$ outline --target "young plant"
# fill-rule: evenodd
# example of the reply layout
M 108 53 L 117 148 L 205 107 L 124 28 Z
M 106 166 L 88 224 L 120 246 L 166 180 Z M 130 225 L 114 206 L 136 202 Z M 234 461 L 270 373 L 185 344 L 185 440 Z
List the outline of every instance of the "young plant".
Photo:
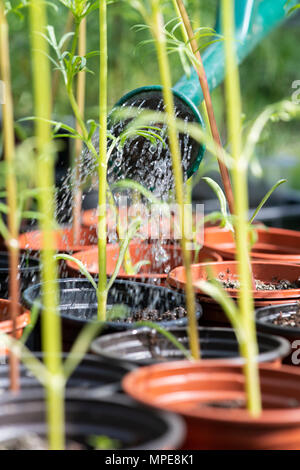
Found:
M 106 262 L 106 199 L 107 177 L 107 62 L 108 58 L 107 41 L 107 1 L 101 1 L 99 7 L 99 28 L 100 34 L 99 38 L 100 44 L 99 94 L 99 154 L 98 177 L 99 184 L 98 207 L 98 254 L 99 276 L 97 296 L 98 302 L 98 319 L 104 321 L 106 317 L 107 289 Z
M 160 0 L 151 0 L 151 9 L 150 13 L 141 1 L 133 2 L 133 4 L 140 12 L 150 27 L 155 43 L 159 68 L 163 89 L 163 96 L 165 107 L 169 142 L 172 159 L 172 163 L 175 186 L 176 199 L 179 209 L 179 213 L 181 233 L 181 244 L 184 264 L 186 271 L 186 291 L 188 322 L 188 328 L 190 343 L 190 347 L 193 358 L 198 359 L 200 355 L 196 315 L 195 308 L 195 298 L 192 283 L 192 278 L 190 265 L 191 261 L 191 254 L 187 247 L 186 231 L 184 217 L 184 204 L 185 200 L 183 186 L 183 175 L 180 150 L 177 133 L 173 95 L 171 90 L 172 86 L 163 23 L 163 17 L 161 11 Z
M 105 284 L 105 290 L 104 294 L 107 300 L 107 298 L 110 289 L 115 281 L 120 270 L 121 266 L 124 261 L 125 255 L 128 249 L 129 244 L 131 240 L 135 235 L 141 223 L 141 219 L 135 219 L 131 224 L 128 229 L 124 238 L 120 244 L 120 250 L 117 262 L 113 273 L 109 280 Z M 64 254 L 59 254 L 54 256 L 56 260 L 68 260 L 74 262 L 78 267 L 80 271 L 87 279 L 95 289 L 98 295 L 99 289 L 99 280 L 98 284 L 87 270 L 85 266 L 81 261 L 70 255 Z M 142 265 L 148 264 L 148 261 L 140 261 L 135 265 L 131 267 L 134 273 L 138 272 L 138 271 Z M 107 315 L 102 319 L 98 316 L 98 320 L 103 322 L 107 320 Z
M 6 180 L 8 211 L 8 234 L 7 241 L 9 253 L 9 266 L 10 270 L 9 283 L 9 292 L 11 300 L 10 308 L 10 312 L 13 328 L 13 336 L 16 337 L 16 324 L 19 307 L 19 281 L 18 272 L 19 258 L 18 235 L 17 208 L 17 186 L 15 172 L 15 156 L 13 103 L 11 87 L 8 27 L 4 10 L 4 4 L 1 0 L 0 7 L 0 75 L 5 87 L 5 98 L 3 106 L 3 123 L 4 145 L 4 156 L 6 163 Z M 10 380 L 11 390 L 15 392 L 19 390 L 19 368 L 18 359 L 12 350 L 10 350 Z
M 94 121 L 89 121 L 90 126 L 88 130 L 83 118 L 83 102 L 81 98 L 82 110 L 74 95 L 73 86 L 75 77 L 87 70 L 86 65 L 87 59 L 99 53 L 94 51 L 83 56 L 75 56 L 80 30 L 80 26 L 89 12 L 97 9 L 98 1 L 91 7 L 90 2 L 80 2 L 62 1 L 74 14 L 75 24 L 75 32 L 73 36 L 71 51 L 61 52 L 64 44 L 71 34 L 65 35 L 58 43 L 52 26 L 47 26 L 47 34 L 41 34 L 55 52 L 55 59 L 49 57 L 62 74 L 70 103 L 77 121 L 77 128 L 75 129 L 62 123 L 48 120 L 54 127 L 54 137 L 63 135 L 57 134 L 58 130 L 63 129 L 70 133 L 65 135 L 83 142 L 93 157 L 98 169 L 99 189 L 98 212 L 98 255 L 99 271 L 98 294 L 98 319 L 104 321 L 106 314 L 107 281 L 106 276 L 106 197 L 108 190 L 106 181 L 107 163 L 111 152 L 116 145 L 123 146 L 125 140 L 133 137 L 130 133 L 122 135 L 117 139 L 112 139 L 111 145 L 107 149 L 107 140 L 109 136 L 107 130 L 107 37 L 106 2 L 100 2 L 99 7 L 100 33 L 100 53 L 99 106 L 99 155 L 96 149 L 95 142 L 92 138 L 97 125 Z M 150 140 L 157 138 L 153 129 L 136 129 L 137 134 L 146 135 Z M 128 271 L 133 272 L 129 254 L 127 251 L 125 257 L 125 267 Z M 80 226 L 78 219 L 80 214 L 78 200 L 76 204 L 77 219 L 76 226 Z M 77 161 L 77 184 L 79 177 L 79 161 Z M 83 96 L 83 84 L 80 88 L 80 96 Z M 79 190 L 75 199 L 82 195 Z M 81 47 L 83 52 L 85 47 Z M 122 239 L 123 233 L 119 237 Z
M 53 146 L 51 142 L 51 131 L 49 121 L 51 117 L 51 95 L 50 70 L 48 56 L 48 44 L 43 34 L 47 24 L 46 13 L 46 6 L 43 0 L 36 0 L 30 4 L 30 22 L 33 71 L 34 105 L 37 119 L 35 132 L 36 138 L 37 157 L 36 161 L 37 169 L 37 186 L 40 190 L 38 197 L 40 211 L 43 215 L 40 221 L 40 225 L 43 237 L 41 257 L 42 264 L 43 296 L 44 311 L 42 318 L 42 342 L 45 355 L 45 362 L 49 378 L 46 385 L 48 431 L 50 449 L 64 449 L 64 388 L 63 371 L 61 357 L 61 331 L 60 318 L 57 314 L 58 299 L 57 284 L 57 266 L 54 258 L 55 248 L 55 242 L 53 233 L 54 223 L 54 165 Z
M 220 221 L 220 227 L 229 230 L 234 234 L 233 222 L 235 217 L 228 214 L 225 194 L 223 192 L 221 187 L 212 179 L 208 177 L 203 177 L 202 179 L 207 182 L 207 183 L 215 193 L 219 201 L 220 205 L 220 211 L 210 214 L 205 217 L 205 221 L 214 221 L 212 222 Z M 248 222 L 248 231 L 255 231 L 255 226 L 252 225 L 255 219 L 258 215 L 263 206 L 264 206 L 275 190 L 281 185 L 288 181 L 285 179 L 280 179 L 275 183 L 262 199 L 253 213 Z
M 75 142 L 75 170 L 73 204 L 73 238 L 74 244 L 79 244 L 81 223 L 82 195 L 82 190 L 80 182 L 81 178 L 80 164 L 81 164 L 82 141 L 78 139 Z M 84 119 L 85 99 L 85 93 L 86 73 L 84 69 L 77 77 L 77 87 L 76 96 L 80 114 Z M 80 23 L 79 30 L 78 53 L 80 57 L 86 56 L 86 18 L 84 18 Z M 76 123 L 76 130 L 80 133 L 80 125 L 78 121 Z
M 261 400 L 258 367 L 256 357 L 258 352 L 254 314 L 254 307 L 251 292 L 251 282 L 252 276 L 249 252 L 247 215 L 248 211 L 247 176 L 247 166 L 242 159 L 242 143 L 241 104 L 240 85 L 234 38 L 235 34 L 234 23 L 234 0 L 222 0 L 222 23 L 225 40 L 225 67 L 226 73 L 225 80 L 227 117 L 233 164 L 232 172 L 235 207 L 235 218 L 234 223 L 236 238 L 236 244 L 239 278 L 241 286 L 238 303 L 245 335 L 245 341 L 243 353 L 246 362 L 244 367 L 246 380 L 248 407 L 249 411 L 253 417 L 258 416 L 261 411 Z

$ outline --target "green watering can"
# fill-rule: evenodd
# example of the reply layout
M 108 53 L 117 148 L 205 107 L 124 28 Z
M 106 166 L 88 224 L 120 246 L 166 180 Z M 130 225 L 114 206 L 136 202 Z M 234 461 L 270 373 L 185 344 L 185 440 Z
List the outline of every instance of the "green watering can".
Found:
M 163 180 L 164 189 L 171 187 L 171 178 L 167 175 L 171 168 L 167 168 L 166 161 L 171 162 L 169 150 L 165 148 L 154 149 L 150 141 L 141 137 L 135 137 L 126 144 L 121 153 L 115 150 L 111 156 L 109 164 L 109 180 L 114 180 L 125 177 L 135 179 L 150 189 L 157 188 L 159 178 Z M 235 31 L 238 62 L 241 63 L 260 41 L 286 18 L 287 9 L 295 5 L 298 0 L 290 1 L 287 5 L 287 0 L 235 0 Z M 183 76 L 173 88 L 176 116 L 189 122 L 198 122 L 203 126 L 203 120 L 197 107 L 203 99 L 203 95 L 196 72 L 192 68 L 190 77 Z M 146 86 L 134 90 L 122 97 L 115 107 L 130 106 L 163 111 L 162 86 Z M 225 68 L 224 45 L 222 40 L 209 46 L 202 55 L 203 64 L 205 69 L 210 90 L 214 89 L 223 81 Z M 197 170 L 205 152 L 205 147 L 196 142 L 187 135 L 181 133 L 179 137 L 183 164 L 185 174 L 188 178 Z M 111 128 L 114 135 L 119 135 L 124 128 L 128 120 Z M 220 14 L 219 12 L 216 24 L 216 32 L 221 34 Z

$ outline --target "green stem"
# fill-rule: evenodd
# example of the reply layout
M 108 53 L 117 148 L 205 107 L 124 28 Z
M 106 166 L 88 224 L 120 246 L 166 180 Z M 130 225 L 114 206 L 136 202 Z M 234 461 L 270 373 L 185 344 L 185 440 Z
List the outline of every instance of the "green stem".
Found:
M 173 170 L 175 185 L 176 198 L 180 213 L 181 239 L 181 245 L 183 258 L 186 274 L 186 296 L 188 319 L 188 329 L 191 353 L 194 359 L 198 359 L 200 356 L 197 322 L 195 308 L 195 300 L 194 291 L 192 285 L 192 275 L 190 266 L 191 262 L 191 254 L 187 247 L 187 240 L 185 231 L 184 216 L 184 201 L 183 178 L 180 149 L 177 134 L 173 95 L 171 90 L 172 85 L 163 26 L 163 18 L 160 9 L 159 0 L 152 0 L 153 24 L 153 31 L 155 39 L 160 74 L 163 87 L 163 95 L 167 118 L 168 130 L 168 134 L 172 159 Z
M 67 87 L 68 96 L 69 100 L 70 103 L 78 125 L 81 130 L 84 141 L 88 141 L 88 132 L 83 119 L 77 102 L 75 98 L 73 90 L 72 83 L 69 83 Z M 95 155 L 95 150 L 94 148 L 93 154 Z
M 74 244 L 78 244 L 80 239 L 81 216 L 82 200 L 82 190 L 80 180 L 81 175 L 80 166 L 80 157 L 82 149 L 82 140 L 77 139 L 75 143 L 75 177 L 73 195 L 73 238 Z M 81 117 L 84 118 L 86 73 L 83 69 L 79 74 L 77 78 L 77 96 L 78 110 Z M 86 55 L 86 17 L 81 22 L 79 28 L 78 54 L 82 57 Z M 76 129 L 79 134 L 81 127 L 78 121 L 76 121 Z
M 14 132 L 13 101 L 12 97 L 10 71 L 9 44 L 9 38 L 8 27 L 5 16 L 3 1 L 0 4 L 0 65 L 1 79 L 3 80 L 5 88 L 5 98 L 3 106 L 3 124 L 4 146 L 4 156 L 6 164 L 6 182 L 8 210 L 8 226 L 9 236 L 7 240 L 9 253 L 9 265 L 10 269 L 9 284 L 9 290 L 11 302 L 10 307 L 10 314 L 13 326 L 13 336 L 16 337 L 16 323 L 18 314 L 19 288 L 19 280 L 18 271 L 19 259 L 18 236 L 18 225 L 17 214 L 18 210 L 17 203 L 17 184 L 15 172 L 15 155 Z M 10 386 L 12 391 L 17 392 L 19 389 L 19 360 L 11 349 L 9 354 L 10 368 Z
M 239 306 L 246 338 L 246 342 L 243 348 L 243 354 L 246 360 L 245 369 L 248 409 L 253 416 L 257 416 L 261 411 L 261 403 L 258 366 L 256 362 L 257 348 L 253 300 L 251 293 L 251 270 L 248 239 L 248 224 L 247 220 L 248 208 L 247 175 L 247 163 L 243 161 L 242 152 L 241 96 L 240 91 L 240 83 L 235 49 L 234 34 L 234 5 L 233 0 L 222 0 L 222 25 L 225 38 L 226 76 L 225 82 L 227 103 L 227 115 L 233 160 L 232 174 L 235 205 L 235 226 L 238 269 L 241 286 L 239 301 Z
M 215 116 L 205 70 L 202 61 L 201 55 L 198 49 L 198 45 L 195 39 L 193 30 L 186 10 L 184 5 L 183 0 L 176 0 L 182 21 L 188 37 L 190 41 L 190 45 L 196 59 L 193 65 L 199 78 L 199 80 L 203 93 L 205 105 L 209 120 L 211 132 L 212 136 L 218 147 L 218 161 L 219 167 L 230 212 L 234 214 L 234 201 L 229 173 L 227 168 L 223 160 L 222 144 Z
M 70 54 L 72 58 L 75 56 L 77 48 L 78 41 L 80 33 L 80 25 L 81 21 L 76 18 L 75 19 L 75 31 L 73 37 L 71 49 Z
M 116 230 L 118 237 L 120 245 L 125 236 L 124 230 L 123 230 L 121 218 L 116 206 L 113 194 L 109 188 L 108 190 L 108 198 L 111 209 L 114 213 L 116 220 L 117 225 Z M 124 258 L 123 264 L 126 274 L 131 275 L 135 273 L 130 254 L 129 247 L 129 245 L 125 253 Z
M 100 38 L 100 60 L 99 83 L 99 122 L 100 126 L 99 133 L 99 154 L 98 177 L 99 183 L 98 206 L 98 259 L 99 269 L 98 292 L 98 320 L 106 321 L 106 306 L 107 294 L 106 287 L 107 283 L 106 268 L 106 214 L 107 162 L 107 6 L 106 1 L 99 0 L 99 16 Z
M 31 42 L 33 65 L 33 79 L 35 114 L 37 118 L 36 125 L 37 165 L 37 186 L 39 190 L 39 208 L 43 216 L 40 222 L 43 239 L 41 258 L 43 289 L 42 293 L 44 309 L 42 317 L 42 342 L 45 355 L 45 363 L 50 375 L 50 379 L 46 386 L 47 398 L 47 414 L 49 445 L 50 449 L 64 449 L 64 382 L 61 355 L 61 331 L 60 318 L 57 312 L 58 301 L 57 282 L 57 266 L 54 258 L 55 248 L 55 241 L 53 232 L 54 222 L 54 161 L 51 145 L 51 133 L 50 124 L 46 121 L 51 119 L 51 90 L 50 71 L 48 55 L 48 45 L 42 34 L 48 24 L 46 14 L 46 4 L 41 0 L 36 0 L 30 3 Z

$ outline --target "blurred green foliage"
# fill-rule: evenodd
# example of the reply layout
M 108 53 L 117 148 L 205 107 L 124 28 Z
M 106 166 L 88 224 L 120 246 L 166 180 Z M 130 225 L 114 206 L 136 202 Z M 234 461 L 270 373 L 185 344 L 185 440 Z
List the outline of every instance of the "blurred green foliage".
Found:
M 300 15 L 290 19 L 261 43 L 240 67 L 243 102 L 243 111 L 247 120 L 252 120 L 266 105 L 293 95 L 292 82 L 300 78 L 299 65 Z M 140 15 L 124 1 L 114 1 L 108 8 L 109 64 L 109 103 L 110 107 L 125 93 L 134 88 L 145 85 L 159 84 L 159 77 L 154 45 L 150 44 L 143 46 L 138 45 L 144 40 L 150 38 L 147 31 L 134 31 L 133 26 L 142 22 Z M 9 13 L 11 58 L 15 114 L 17 118 L 32 115 L 31 72 L 29 49 L 28 11 L 22 8 L 23 19 L 13 13 Z M 279 164 L 282 160 L 286 170 L 281 176 L 288 177 L 292 186 L 300 187 L 300 160 L 299 121 L 285 123 L 273 124 L 264 135 L 264 138 L 258 148 L 259 157 L 277 156 Z M 214 26 L 217 4 L 217 0 L 204 1 L 196 0 L 188 0 L 186 3 L 195 28 L 201 26 Z M 96 72 L 87 75 L 87 118 L 97 119 L 98 109 L 98 84 L 97 57 L 89 59 L 88 68 Z M 63 35 L 67 19 L 67 9 L 56 0 L 51 0 L 57 9 L 49 7 L 49 21 L 55 28 L 58 39 Z M 98 50 L 98 15 L 96 11 L 88 17 L 88 32 L 87 45 L 88 51 Z M 71 113 L 63 86 L 60 86 L 54 105 L 54 113 L 61 118 Z M 222 86 L 212 93 L 217 116 L 221 129 L 224 122 L 223 91 Z M 170 59 L 174 84 L 183 73 L 178 55 L 172 54 Z M 175 17 L 171 0 L 164 0 L 164 15 L 166 21 Z M 299 169 L 295 166 L 299 158 Z M 16 5 L 21 0 L 15 0 Z

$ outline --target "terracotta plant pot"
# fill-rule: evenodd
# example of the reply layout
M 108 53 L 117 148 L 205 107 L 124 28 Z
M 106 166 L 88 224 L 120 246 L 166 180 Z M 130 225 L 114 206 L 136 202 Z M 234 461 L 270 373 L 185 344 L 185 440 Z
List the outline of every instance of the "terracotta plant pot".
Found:
M 272 322 L 280 317 L 289 318 L 293 315 L 299 312 L 299 303 L 294 303 L 288 304 L 274 305 L 261 308 L 256 310 L 256 322 L 257 330 L 262 332 L 279 336 L 285 338 L 290 342 L 291 348 L 291 353 L 285 358 L 284 363 L 299 366 L 300 362 L 300 327 L 287 326 L 277 325 Z
M 149 243 L 138 243 L 132 242 L 129 246 L 130 255 L 133 265 L 142 260 L 150 261 L 150 264 L 142 266 L 137 274 L 131 275 L 127 274 L 122 266 L 119 272 L 118 278 L 137 280 L 145 282 L 152 282 L 159 285 L 165 285 L 168 273 L 173 268 L 182 264 L 181 248 L 177 245 L 158 245 Z M 90 273 L 94 275 L 98 275 L 98 250 L 96 246 L 88 250 L 76 253 L 74 257 L 82 262 Z M 107 254 L 107 273 L 110 277 L 113 273 L 119 256 L 119 244 L 108 244 L 106 252 Z M 221 261 L 221 257 L 215 253 L 207 249 L 202 249 L 197 256 L 197 262 L 212 261 Z M 72 275 L 78 276 L 79 269 L 76 263 L 72 261 L 67 261 L 67 265 Z M 194 250 L 192 254 L 194 260 L 195 253 Z M 161 259 L 156 259 L 159 254 Z
M 207 280 L 207 268 L 209 267 L 216 279 L 229 280 L 237 280 L 237 268 L 238 266 L 236 261 L 224 261 L 215 263 L 205 263 L 192 265 L 192 275 L 196 293 L 203 308 L 203 323 L 210 322 L 221 324 L 227 323 L 227 319 L 221 308 L 217 305 L 215 301 L 203 293 L 197 285 L 197 281 L 203 280 Z M 259 280 L 266 283 L 270 282 L 273 283 L 283 280 L 294 282 L 300 277 L 300 267 L 296 265 L 273 261 L 252 261 L 252 268 L 255 279 Z M 280 290 L 260 290 L 252 291 L 256 308 L 276 304 L 280 304 L 292 302 L 296 299 L 300 299 L 300 288 Z M 167 280 L 168 284 L 178 289 L 184 289 L 185 283 L 185 271 L 183 266 L 176 268 L 170 272 Z M 226 287 L 226 291 L 232 298 L 237 299 L 239 290 Z
M 11 301 L 4 299 L 0 299 L 0 331 L 9 335 L 11 335 L 13 331 L 13 327 L 12 322 L 10 318 L 10 307 Z M 19 304 L 19 314 L 17 318 L 16 327 L 16 331 L 17 329 L 16 335 L 17 339 L 21 338 L 24 329 L 30 322 L 30 312 L 24 308 Z M 0 355 L 4 355 L 7 354 L 7 350 L 1 346 L 1 339 L 0 342 Z
M 159 411 L 143 407 L 123 395 L 113 395 L 109 397 L 95 396 L 87 394 L 83 396 L 80 392 L 76 394 L 66 393 L 65 405 L 66 439 L 67 443 L 80 446 L 81 450 L 91 450 L 90 437 L 95 436 L 104 436 L 117 441 L 117 445 L 123 450 L 154 450 L 177 449 L 183 441 L 185 433 L 185 427 L 182 419 L 172 413 Z M 37 390 L 24 392 L 17 395 L 6 393 L 1 395 L 0 402 L 1 409 L 0 432 L 0 440 L 1 448 L 11 448 L 19 450 L 20 441 L 27 435 L 29 441 L 28 435 L 35 433 L 42 439 L 47 439 L 47 425 L 45 421 L 46 411 L 44 396 L 44 392 Z
M 251 255 L 252 259 L 256 260 L 260 259 L 271 260 L 276 260 L 286 262 L 300 263 L 300 232 L 277 228 L 258 228 L 257 231 L 258 239 L 252 248 Z M 233 260 L 235 257 L 235 246 L 232 234 L 230 231 L 217 227 L 206 228 L 204 234 L 204 245 L 209 248 L 217 252 L 222 256 L 224 260 Z
M 215 361 L 209 361 L 193 362 L 183 361 L 153 365 L 137 369 L 123 378 L 123 387 L 127 393 L 140 402 L 158 408 L 175 412 L 184 417 L 187 425 L 187 437 L 182 449 L 231 450 L 251 450 L 300 449 L 300 370 L 294 367 L 286 366 L 277 369 L 269 365 L 260 365 L 260 380 L 263 404 L 263 411 L 260 417 L 252 418 L 244 408 L 245 398 L 245 381 L 241 366 L 219 364 Z M 229 404 L 238 406 L 233 409 L 228 407 Z
M 82 251 L 90 248 L 92 245 L 97 243 L 97 235 L 96 228 L 90 227 L 91 228 L 81 227 L 80 239 L 78 243 L 74 244 L 73 239 L 73 229 L 69 227 L 65 227 L 54 231 L 56 238 L 56 249 L 58 253 L 63 253 L 72 254 L 75 252 Z M 40 230 L 36 230 L 29 232 L 25 232 L 19 236 L 19 246 L 22 251 L 30 254 L 34 257 L 38 257 L 42 247 L 42 235 Z M 68 277 L 68 271 L 64 260 L 59 260 L 59 277 Z
M 280 262 L 264 261 L 253 261 L 251 264 L 254 278 L 265 283 L 277 283 L 282 280 L 296 282 L 300 276 L 300 266 Z M 236 281 L 238 278 L 238 263 L 235 261 L 225 261 L 213 263 L 203 263 L 192 265 L 192 276 L 196 293 L 204 294 L 197 285 L 197 281 L 208 279 L 207 269 L 211 269 L 212 274 L 221 281 Z M 299 288 L 295 288 L 278 290 L 253 290 L 252 292 L 254 299 L 286 299 L 300 298 L 300 282 Z M 169 273 L 168 282 L 175 287 L 184 288 L 185 284 L 185 270 L 183 266 L 179 266 Z M 226 288 L 226 292 L 233 298 L 238 298 L 239 294 L 239 290 L 235 288 Z
M 57 252 L 66 253 L 71 253 L 84 250 L 90 248 L 91 245 L 97 243 L 97 236 L 96 229 L 91 227 L 92 228 L 81 227 L 80 239 L 78 243 L 74 244 L 73 239 L 73 229 L 69 227 L 65 227 L 54 231 L 56 238 L 56 246 Z M 30 253 L 39 252 L 42 246 L 42 236 L 40 230 L 35 230 L 37 231 L 25 232 L 19 236 L 19 246 L 22 251 L 29 251 Z
M 163 335 L 153 329 L 147 328 L 141 328 L 124 332 L 105 335 L 94 340 L 91 346 L 91 351 L 96 354 L 105 359 L 111 364 L 138 366 L 148 365 L 161 362 L 178 360 L 182 360 L 186 358 L 181 350 L 177 348 Z M 201 359 L 216 359 L 228 362 L 229 358 L 232 363 L 242 363 L 242 359 L 240 356 L 238 343 L 233 329 L 227 328 L 204 328 L 200 327 L 198 330 L 200 343 Z M 281 364 L 281 360 L 289 354 L 290 350 L 290 345 L 288 341 L 277 336 L 267 335 L 260 333 L 257 335 L 259 351 L 258 362 L 273 362 L 275 367 Z M 189 349 L 189 343 L 187 329 L 186 327 L 166 327 L 165 329 L 174 335 L 181 344 L 187 349 Z

